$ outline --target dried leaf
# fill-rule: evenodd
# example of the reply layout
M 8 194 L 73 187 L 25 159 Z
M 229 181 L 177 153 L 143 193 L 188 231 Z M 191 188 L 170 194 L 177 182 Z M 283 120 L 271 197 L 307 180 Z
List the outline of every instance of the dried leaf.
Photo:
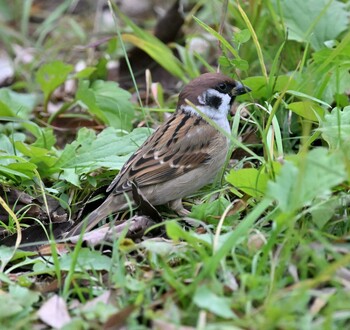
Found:
M 42 305 L 37 314 L 42 321 L 46 324 L 53 328 L 61 328 L 72 320 L 68 312 L 66 303 L 62 298 L 57 295 L 54 295 Z

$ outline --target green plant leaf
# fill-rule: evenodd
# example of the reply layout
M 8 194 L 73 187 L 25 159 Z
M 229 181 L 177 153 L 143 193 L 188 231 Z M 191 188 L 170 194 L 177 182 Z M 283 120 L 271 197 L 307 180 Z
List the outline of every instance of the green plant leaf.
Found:
M 302 102 L 298 102 L 288 103 L 287 108 L 295 113 L 300 116 L 306 119 L 317 122 L 319 118 L 323 118 L 325 113 L 325 111 L 322 107 L 317 104 L 313 102 L 307 101 L 300 101 Z
M 104 270 L 109 271 L 112 265 L 112 260 L 109 256 L 103 255 L 97 251 L 91 250 L 88 248 L 82 248 L 79 253 L 78 261 L 74 272 L 84 272 L 90 270 Z M 62 256 L 60 260 L 60 269 L 64 271 L 69 271 L 74 258 L 72 253 L 69 253 Z
M 310 213 L 311 213 L 313 223 L 319 228 L 322 229 L 328 221 L 332 218 L 336 211 L 336 208 L 339 207 L 339 200 L 333 199 L 316 199 L 312 206 Z
M 31 178 L 30 177 L 22 172 L 23 171 L 17 171 L 10 168 L 10 165 L 4 166 L 0 165 L 0 175 L 2 175 L 6 177 L 9 177 L 13 179 L 16 179 L 16 177 L 21 177 L 27 179 Z
M 13 143 L 17 141 L 21 141 L 22 142 L 24 141 L 26 137 L 24 134 L 20 133 L 15 133 L 11 135 L 11 141 L 9 137 L 4 134 L 0 134 L 0 153 L 6 154 L 9 155 L 16 155 L 16 151 L 14 146 Z M 1 163 L 4 164 L 3 160 L 3 158 Z
M 245 168 L 238 170 L 234 170 L 232 169 L 226 177 L 226 181 L 228 182 L 236 188 L 242 191 L 251 196 L 256 197 L 261 197 L 264 193 L 266 189 L 269 178 L 268 174 L 262 170 L 258 170 L 254 168 Z
M 200 250 L 202 254 L 203 253 L 205 252 L 202 245 L 198 244 L 199 243 L 203 244 L 207 246 L 210 246 L 210 242 L 208 245 L 208 242 L 207 237 L 200 237 L 203 235 L 198 235 L 195 233 L 191 231 L 189 232 L 183 229 L 177 222 L 173 221 L 167 221 L 166 224 L 166 231 L 168 236 L 173 240 L 178 241 L 183 240 L 198 250 Z
M 134 108 L 130 100 L 132 95 L 127 91 L 118 87 L 118 84 L 114 82 L 107 82 L 98 80 L 93 83 L 91 87 L 95 94 L 97 106 L 103 111 L 108 120 L 108 124 L 116 128 L 120 128 L 124 130 L 130 131 L 132 127 L 132 121 L 134 117 Z
M 169 47 L 168 47 L 156 37 L 140 28 L 129 19 L 129 18 L 116 8 L 118 12 L 118 16 L 123 20 L 125 24 L 131 28 L 134 34 L 123 34 L 122 37 L 124 41 L 132 43 L 135 46 L 141 49 L 151 57 L 166 70 L 175 76 L 181 79 L 184 79 L 185 75 L 181 64 L 172 52 Z
M 301 98 L 305 98 L 305 99 L 320 103 L 328 108 L 330 108 L 330 105 L 320 99 L 317 98 L 312 96 L 298 91 L 292 90 L 287 90 L 286 93 L 287 93 L 294 96 Z
M 251 37 L 250 31 L 248 29 L 244 29 L 238 32 L 234 33 L 234 35 L 232 39 L 232 41 L 237 43 L 240 44 L 246 43 Z
M 47 101 L 53 91 L 67 80 L 69 73 L 73 71 L 73 66 L 64 63 L 60 61 L 55 61 L 44 64 L 40 67 L 36 74 L 36 80 L 44 94 L 44 99 Z
M 18 178 L 31 179 L 36 176 L 36 172 L 37 166 L 34 164 L 29 162 L 24 157 L 16 156 L 14 151 L 13 151 L 8 154 L 0 156 L 0 174 L 6 177 L 10 178 L 14 180 L 18 180 Z M 19 153 L 18 150 L 16 153 Z
M 230 61 L 230 62 L 232 65 L 234 67 L 239 70 L 246 71 L 249 69 L 249 63 L 245 60 L 238 58 Z
M 0 320 L 5 320 L 12 316 L 13 316 L 23 311 L 23 308 L 20 301 L 8 293 L 4 293 L 0 295 Z
M 18 93 L 6 88 L 2 88 L 0 91 L 0 116 L 7 117 L 18 117 L 24 119 L 28 119 L 36 103 L 37 97 L 33 94 Z
M 294 212 L 300 208 L 308 205 L 317 197 L 325 196 L 329 195 L 332 188 L 347 179 L 347 175 L 344 162 L 343 157 L 340 153 L 332 153 L 324 148 L 318 148 L 312 150 L 305 155 L 298 155 L 291 159 L 293 161 L 286 161 L 279 174 L 275 182 L 269 181 L 266 196 L 278 202 L 279 209 L 287 214 Z
M 258 99 L 262 98 L 263 99 L 267 99 L 271 96 L 276 92 L 283 92 L 286 88 L 291 89 L 296 89 L 297 85 L 296 81 L 290 77 L 281 75 L 281 76 L 276 77 L 276 80 L 274 84 L 274 90 L 269 91 L 266 81 L 265 77 L 261 76 L 249 77 L 243 80 L 244 85 L 249 86 L 252 91 L 248 94 L 252 94 L 253 98 Z M 249 96 L 242 95 L 241 99 L 249 99 Z
M 22 153 L 22 155 L 27 156 L 32 164 L 37 164 L 39 173 L 44 177 L 48 176 L 52 169 L 52 168 L 57 160 L 57 157 L 54 151 L 51 151 L 45 148 L 37 147 L 33 145 L 29 145 L 22 142 L 16 142 L 15 144 L 16 150 Z
M 87 67 L 82 70 L 78 72 L 74 75 L 74 78 L 79 79 L 85 79 L 89 78 L 92 73 L 96 71 L 96 68 L 94 67 Z
M 27 308 L 31 306 L 38 301 L 40 296 L 39 292 L 37 292 L 27 289 L 29 288 L 22 287 L 18 285 L 11 285 L 9 289 L 9 293 L 20 302 L 22 306 Z
M 61 179 L 66 181 L 76 186 L 77 187 L 81 188 L 80 183 L 80 177 L 77 172 L 76 169 L 72 168 L 64 168 L 60 176 Z
M 205 309 L 209 311 L 214 314 L 226 319 L 234 318 L 236 317 L 230 307 L 230 299 L 223 297 L 221 297 L 214 293 L 204 286 L 199 286 L 197 289 L 193 298 L 193 302 L 200 308 Z
M 123 40 L 132 44 L 137 47 L 141 49 L 151 57 L 159 64 L 173 75 L 181 79 L 183 79 L 185 75 L 181 66 L 181 64 L 177 58 L 173 54 L 169 48 L 159 40 L 152 36 L 156 41 L 153 40 L 149 41 L 142 39 L 142 36 L 133 35 L 129 34 L 123 34 Z
M 6 166 L 6 168 L 0 166 L 0 172 L 6 172 L 6 173 L 25 178 L 32 179 L 36 176 L 35 170 L 38 169 L 36 165 L 29 162 L 23 162 L 21 163 L 12 163 Z
M 347 92 L 350 88 L 350 33 L 348 33 L 347 42 L 345 39 L 334 48 L 330 48 L 322 49 L 312 54 L 313 62 L 307 67 L 305 72 L 301 77 L 304 81 L 302 82 L 308 81 L 308 90 L 313 90 L 317 91 L 316 96 L 331 105 L 335 99 L 335 95 L 341 95 L 346 97 Z M 349 104 L 347 97 L 343 107 Z
M 44 148 L 48 150 L 49 150 L 53 147 L 56 142 L 56 138 L 53 132 L 53 129 L 49 128 L 42 128 L 40 129 L 40 133 L 37 138 L 37 139 L 32 145 L 36 147 Z
M 173 242 L 159 241 L 145 240 L 140 243 L 140 246 L 144 248 L 148 251 L 154 254 L 159 255 L 164 257 L 165 256 L 170 255 L 177 252 L 181 248 L 176 247 L 176 246 Z
M 210 223 L 217 224 L 219 219 L 223 213 L 230 203 L 224 196 L 220 196 L 219 198 L 211 202 L 204 203 L 196 205 L 193 206 L 191 212 L 190 217 L 196 219 L 202 220 L 206 222 L 206 223 Z
M 130 93 L 120 88 L 116 82 L 97 80 L 90 87 L 88 81 L 80 81 L 76 96 L 76 101 L 83 102 L 90 112 L 95 115 L 106 124 L 110 126 L 128 131 L 130 131 L 132 127 L 132 120 L 134 116 L 134 107 L 130 101 L 131 95 Z
M 299 0 L 290 1 L 288 0 L 282 0 L 278 2 L 282 11 L 285 23 L 288 30 L 288 39 L 295 40 L 301 42 L 310 42 L 312 47 L 317 50 L 325 47 L 324 42 L 331 40 L 336 39 L 339 34 L 347 29 L 349 23 L 348 14 L 346 8 L 346 4 L 336 0 L 307 0 L 309 1 Z
M 53 172 L 64 170 L 63 177 L 76 185 L 78 176 L 82 174 L 86 174 L 101 168 L 106 168 L 112 170 L 119 170 L 123 165 L 130 155 L 133 152 L 141 145 L 151 132 L 148 128 L 138 128 L 126 135 L 121 135 L 120 130 L 109 127 L 104 130 L 96 136 L 95 131 L 85 128 L 80 129 L 76 140 L 71 143 L 66 145 L 59 158 L 53 166 Z
M 323 121 L 322 121 L 319 129 L 322 133 L 322 136 L 328 144 L 331 149 L 336 149 L 342 146 L 344 146 L 343 150 L 350 154 L 349 150 L 350 132 L 350 106 L 348 106 L 343 109 L 335 108 L 332 110 L 330 114 L 326 114 Z

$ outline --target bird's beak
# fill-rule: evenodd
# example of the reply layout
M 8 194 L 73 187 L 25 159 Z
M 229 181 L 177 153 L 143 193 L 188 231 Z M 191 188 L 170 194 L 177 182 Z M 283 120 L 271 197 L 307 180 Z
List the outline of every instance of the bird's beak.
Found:
M 245 86 L 239 82 L 237 82 L 235 87 L 232 90 L 232 96 L 236 96 L 240 95 L 245 94 L 251 91 L 251 89 L 249 87 Z

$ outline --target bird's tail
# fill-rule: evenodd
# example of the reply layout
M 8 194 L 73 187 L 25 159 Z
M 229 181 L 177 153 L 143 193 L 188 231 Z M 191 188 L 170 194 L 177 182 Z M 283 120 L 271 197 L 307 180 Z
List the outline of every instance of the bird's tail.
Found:
M 80 222 L 71 229 L 64 237 L 69 237 L 73 236 L 78 235 L 82 232 L 88 232 L 94 227 L 101 221 L 106 218 L 111 214 L 124 209 L 127 208 L 126 198 L 122 195 L 117 196 L 110 194 L 104 202 L 95 210 L 86 217 Z

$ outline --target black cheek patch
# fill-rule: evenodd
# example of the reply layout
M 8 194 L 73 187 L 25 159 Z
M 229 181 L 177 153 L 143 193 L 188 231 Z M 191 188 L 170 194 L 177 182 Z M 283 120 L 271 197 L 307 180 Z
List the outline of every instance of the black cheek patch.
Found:
M 220 97 L 212 95 L 208 96 L 207 95 L 206 101 L 206 105 L 213 108 L 217 109 L 221 106 L 222 102 L 222 99 Z

